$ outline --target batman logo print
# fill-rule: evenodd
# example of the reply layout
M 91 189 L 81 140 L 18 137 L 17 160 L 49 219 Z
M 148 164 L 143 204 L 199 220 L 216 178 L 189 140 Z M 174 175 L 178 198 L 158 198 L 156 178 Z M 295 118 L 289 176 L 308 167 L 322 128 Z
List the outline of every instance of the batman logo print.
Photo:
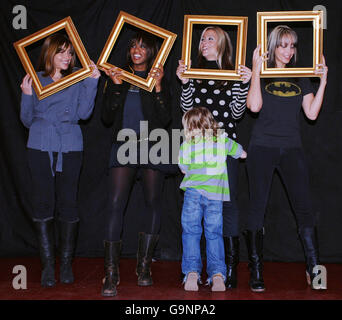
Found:
M 301 88 L 297 85 L 291 82 L 281 81 L 275 81 L 277 82 L 272 82 L 268 84 L 265 86 L 265 90 L 269 93 L 276 96 L 285 97 L 293 97 L 301 94 Z

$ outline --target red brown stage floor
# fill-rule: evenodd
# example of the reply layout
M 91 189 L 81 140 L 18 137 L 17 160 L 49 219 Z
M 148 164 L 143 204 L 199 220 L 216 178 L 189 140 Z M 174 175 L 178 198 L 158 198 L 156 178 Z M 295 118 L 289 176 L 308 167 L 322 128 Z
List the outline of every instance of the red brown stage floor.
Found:
M 198 292 L 185 292 L 180 281 L 180 261 L 155 261 L 152 266 L 154 285 L 150 287 L 140 287 L 136 285 L 135 265 L 136 261 L 132 259 L 121 259 L 120 264 L 121 283 L 118 287 L 118 296 L 111 298 L 105 298 L 101 296 L 101 281 L 103 277 L 103 258 L 76 258 L 74 264 L 75 283 L 70 285 L 58 283 L 54 288 L 41 288 L 40 283 L 40 263 L 38 258 L 0 258 L 0 300 L 7 300 L 132 300 L 337 300 L 342 300 L 342 264 L 325 264 L 327 271 L 327 280 L 328 290 L 314 291 L 307 286 L 305 276 L 304 263 L 289 263 L 265 262 L 264 278 L 266 289 L 265 293 L 252 293 L 248 286 L 249 273 L 245 262 L 240 263 L 238 269 L 238 288 L 224 292 L 211 292 L 209 287 L 202 285 Z M 16 274 L 12 273 L 15 265 L 24 265 L 27 270 L 27 290 L 15 290 L 12 285 L 12 281 Z M 55 273 L 58 281 L 58 272 Z

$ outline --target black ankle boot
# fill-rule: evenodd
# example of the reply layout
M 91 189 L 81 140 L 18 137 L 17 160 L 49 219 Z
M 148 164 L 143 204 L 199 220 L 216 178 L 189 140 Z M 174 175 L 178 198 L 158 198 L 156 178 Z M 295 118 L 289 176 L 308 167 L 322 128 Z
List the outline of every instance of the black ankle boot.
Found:
M 247 230 L 243 233 L 246 239 L 247 248 L 248 250 L 249 262 L 248 266 L 250 271 L 250 279 L 249 283 L 250 287 L 253 292 L 261 292 L 265 291 L 263 276 L 262 271 L 263 273 L 263 229 L 259 229 L 261 230 L 253 231 Z
M 236 288 L 237 286 L 237 266 L 239 262 L 239 237 L 237 236 L 235 237 L 224 237 L 225 257 L 227 269 L 226 280 L 226 287 L 229 288 Z
M 151 274 L 151 270 L 152 256 L 160 235 L 154 234 L 139 233 L 138 247 L 137 260 L 137 264 L 136 273 L 138 277 L 138 286 L 149 286 L 153 284 Z
M 74 282 L 74 276 L 72 270 L 72 264 L 74 256 L 76 246 L 78 231 L 79 221 L 74 222 L 60 221 L 59 222 L 60 246 L 60 282 L 62 283 L 69 284 Z
M 315 266 L 320 265 L 319 261 L 318 248 L 318 244 L 317 237 L 316 228 L 312 227 L 305 228 L 299 228 L 299 235 L 302 242 L 303 247 L 306 261 L 306 269 L 307 283 L 312 287 L 310 288 L 317 290 L 322 289 L 326 289 L 325 285 L 319 286 L 313 286 L 313 280 L 318 274 L 318 272 L 314 272 L 313 270 Z
M 34 220 L 34 223 L 38 237 L 40 256 L 41 264 L 42 264 L 41 285 L 43 287 L 51 287 L 55 286 L 56 282 L 55 277 L 55 250 L 54 245 L 55 241 L 54 236 L 54 219 L 51 219 L 47 221 L 41 220 Z
M 113 242 L 104 240 L 105 253 L 104 266 L 105 273 L 105 277 L 103 283 L 102 292 L 102 296 L 115 296 L 117 293 L 116 286 L 120 283 L 119 270 L 119 264 L 121 245 L 121 241 Z

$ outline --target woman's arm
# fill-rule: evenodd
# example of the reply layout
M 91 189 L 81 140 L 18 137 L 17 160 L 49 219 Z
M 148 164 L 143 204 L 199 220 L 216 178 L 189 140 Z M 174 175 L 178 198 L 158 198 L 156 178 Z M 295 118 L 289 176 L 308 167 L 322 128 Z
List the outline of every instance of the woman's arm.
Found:
M 240 119 L 245 111 L 246 107 L 246 101 L 248 93 L 249 86 L 250 85 L 246 84 L 235 83 L 232 88 L 232 100 L 229 105 L 230 108 L 232 113 L 232 118 L 236 120 Z
M 320 74 L 320 84 L 317 92 L 315 96 L 311 93 L 304 96 L 303 99 L 302 105 L 305 115 L 311 120 L 316 120 L 320 111 L 322 105 L 325 89 L 327 82 L 327 78 L 328 68 L 326 65 L 324 55 L 322 58 L 323 62 L 322 64 L 318 64 L 317 67 L 315 71 L 316 74 Z
M 260 46 L 259 44 L 255 50 L 254 49 L 253 56 L 253 64 L 251 80 L 251 85 L 248 93 L 247 100 L 247 108 L 248 108 L 253 112 L 258 112 L 261 110 L 263 102 L 261 91 L 260 78 L 260 74 L 262 63 L 268 59 L 267 56 L 267 52 L 266 52 L 262 55 L 260 55 Z
M 80 118 L 84 120 L 88 118 L 91 114 L 93 110 L 95 102 L 95 96 L 96 98 L 98 80 L 101 74 L 92 60 L 90 66 L 93 70 L 92 75 L 88 78 L 82 81 L 78 99 L 78 106 L 77 113 Z
M 252 71 L 247 67 L 243 65 L 239 65 L 239 69 L 238 72 L 241 76 L 242 82 L 234 83 L 232 89 L 232 94 L 233 98 L 231 103 L 229 105 L 230 108 L 232 113 L 232 118 L 236 120 L 240 119 L 245 111 L 246 107 L 246 100 L 248 92 L 249 87 L 249 83 L 252 73 Z
M 106 75 L 111 79 L 107 80 L 105 85 L 103 103 L 101 111 L 101 119 L 106 125 L 110 125 L 114 122 L 115 114 L 119 107 L 124 103 L 123 98 L 123 94 L 124 86 L 120 77 L 123 71 L 118 71 L 118 68 L 115 67 L 109 70 L 105 70 Z
M 153 93 L 153 97 L 155 100 L 155 109 L 156 115 L 160 122 L 161 126 L 165 128 L 170 122 L 172 118 L 172 112 L 171 97 L 169 87 L 164 77 L 164 70 L 162 64 L 159 67 L 153 68 L 149 74 L 152 78 L 156 79 L 155 92 Z
M 34 103 L 32 91 L 32 78 L 27 74 L 23 79 L 22 83 L 21 83 L 20 87 L 22 91 L 21 104 L 20 114 L 20 118 L 25 127 L 30 128 L 31 124 L 32 124 L 33 116 Z
M 183 60 L 179 60 L 179 65 L 178 65 L 176 73 L 182 84 L 181 89 L 182 89 L 180 102 L 180 106 L 183 112 L 185 112 L 193 108 L 193 99 L 194 85 L 192 79 L 185 78 L 182 76 L 183 72 L 187 69 L 187 66 L 185 65 Z

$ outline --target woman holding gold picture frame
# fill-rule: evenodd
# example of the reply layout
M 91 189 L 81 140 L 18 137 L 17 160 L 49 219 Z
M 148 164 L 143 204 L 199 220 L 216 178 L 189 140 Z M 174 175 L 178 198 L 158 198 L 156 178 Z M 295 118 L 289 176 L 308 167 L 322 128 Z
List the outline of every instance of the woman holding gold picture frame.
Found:
M 251 85 L 247 99 L 247 106 L 251 111 L 259 114 L 253 129 L 248 154 L 247 165 L 250 194 L 250 207 L 245 234 L 248 250 L 250 274 L 250 289 L 255 292 L 263 292 L 265 288 L 263 278 L 263 233 L 264 217 L 273 174 L 275 169 L 280 173 L 290 198 L 291 204 L 297 219 L 299 236 L 303 245 L 306 262 L 306 271 L 308 284 L 314 289 L 327 289 L 321 286 L 317 287 L 312 285 L 315 276 L 314 267 L 319 264 L 319 259 L 316 235 L 316 223 L 311 203 L 308 168 L 300 136 L 299 114 L 302 108 L 307 118 L 314 121 L 320 112 L 327 80 L 328 69 L 323 56 L 323 63 L 318 65 L 315 72 L 320 78 L 320 84 L 316 96 L 308 78 L 300 78 L 260 79 L 261 65 L 267 60 L 268 66 L 274 68 L 284 68 L 295 64 L 297 56 L 297 46 L 298 38 L 296 32 L 286 25 L 279 25 L 270 32 L 268 39 L 268 51 L 260 56 L 260 44 L 254 51 Z
M 60 283 L 72 283 L 74 279 L 72 268 L 72 262 L 76 245 L 79 221 L 77 201 L 78 183 L 82 162 L 83 141 L 81 129 L 78 123 L 78 119 L 86 119 L 92 114 L 97 88 L 98 80 L 100 73 L 92 61 L 93 72 L 90 77 L 50 96 L 40 100 L 32 89 L 32 79 L 28 74 L 24 78 L 21 85 L 22 92 L 20 117 L 25 127 L 29 128 L 29 136 L 27 144 L 28 152 L 28 164 L 32 180 L 32 191 L 33 219 L 39 242 L 40 257 L 42 265 L 41 286 L 46 287 L 51 287 L 55 285 L 55 224 L 54 211 L 56 206 L 58 213 L 58 226 L 60 241 Z M 76 56 L 73 46 L 68 37 L 62 34 L 56 33 L 46 38 L 43 44 L 39 60 L 38 73 L 39 80 L 44 87 L 74 72 L 74 67 Z
M 242 81 L 235 82 L 223 80 L 198 80 L 184 78 L 182 74 L 190 66 L 186 66 L 180 59 L 176 74 L 182 83 L 181 102 L 181 108 L 185 112 L 194 107 L 202 106 L 209 109 L 218 123 L 231 139 L 237 139 L 236 126 L 236 121 L 242 117 L 246 108 L 246 101 L 251 75 L 251 70 L 245 66 L 240 65 L 239 71 Z M 238 170 L 239 160 L 228 157 L 227 164 L 229 175 L 229 184 L 231 201 L 223 203 L 223 231 L 227 269 L 226 280 L 226 288 L 236 288 L 237 284 L 237 267 L 239 260 L 239 228 L 237 198 Z M 234 69 L 232 58 L 233 52 L 230 37 L 220 26 L 208 26 L 202 31 L 198 51 L 198 63 L 200 68 L 229 70 Z
M 148 214 L 145 220 L 145 230 L 138 235 L 137 265 L 136 270 L 139 286 L 152 286 L 151 268 L 152 256 L 158 241 L 161 222 L 162 206 L 162 192 L 166 170 L 164 164 L 152 164 L 149 157 L 149 151 L 154 144 L 146 138 L 152 130 L 159 128 L 165 129 L 171 121 L 171 107 L 169 90 L 164 78 L 164 71 L 162 65 L 152 69 L 151 68 L 158 52 L 158 48 L 156 40 L 152 35 L 140 29 L 130 40 L 127 51 L 127 65 L 126 70 L 132 72 L 139 77 L 146 78 L 148 74 L 156 80 L 155 89 L 151 92 L 147 91 L 123 81 L 119 76 L 123 73 L 115 67 L 105 71 L 109 77 L 104 94 L 104 102 L 102 110 L 102 119 L 105 124 L 112 127 L 112 147 L 110 155 L 108 181 L 109 195 L 107 227 L 105 231 L 104 243 L 105 249 L 105 277 L 103 281 L 102 296 L 115 296 L 117 292 L 116 287 L 119 283 L 119 263 L 124 212 L 132 189 L 138 175 L 140 175 L 144 192 L 144 196 Z M 132 157 L 127 163 L 120 155 L 120 149 L 124 143 L 119 138 L 119 132 L 123 129 L 130 130 L 131 134 L 128 141 L 136 151 L 137 158 Z M 144 129 L 140 124 L 144 121 L 148 121 L 148 130 Z M 149 158 L 145 163 L 141 156 L 141 151 Z

